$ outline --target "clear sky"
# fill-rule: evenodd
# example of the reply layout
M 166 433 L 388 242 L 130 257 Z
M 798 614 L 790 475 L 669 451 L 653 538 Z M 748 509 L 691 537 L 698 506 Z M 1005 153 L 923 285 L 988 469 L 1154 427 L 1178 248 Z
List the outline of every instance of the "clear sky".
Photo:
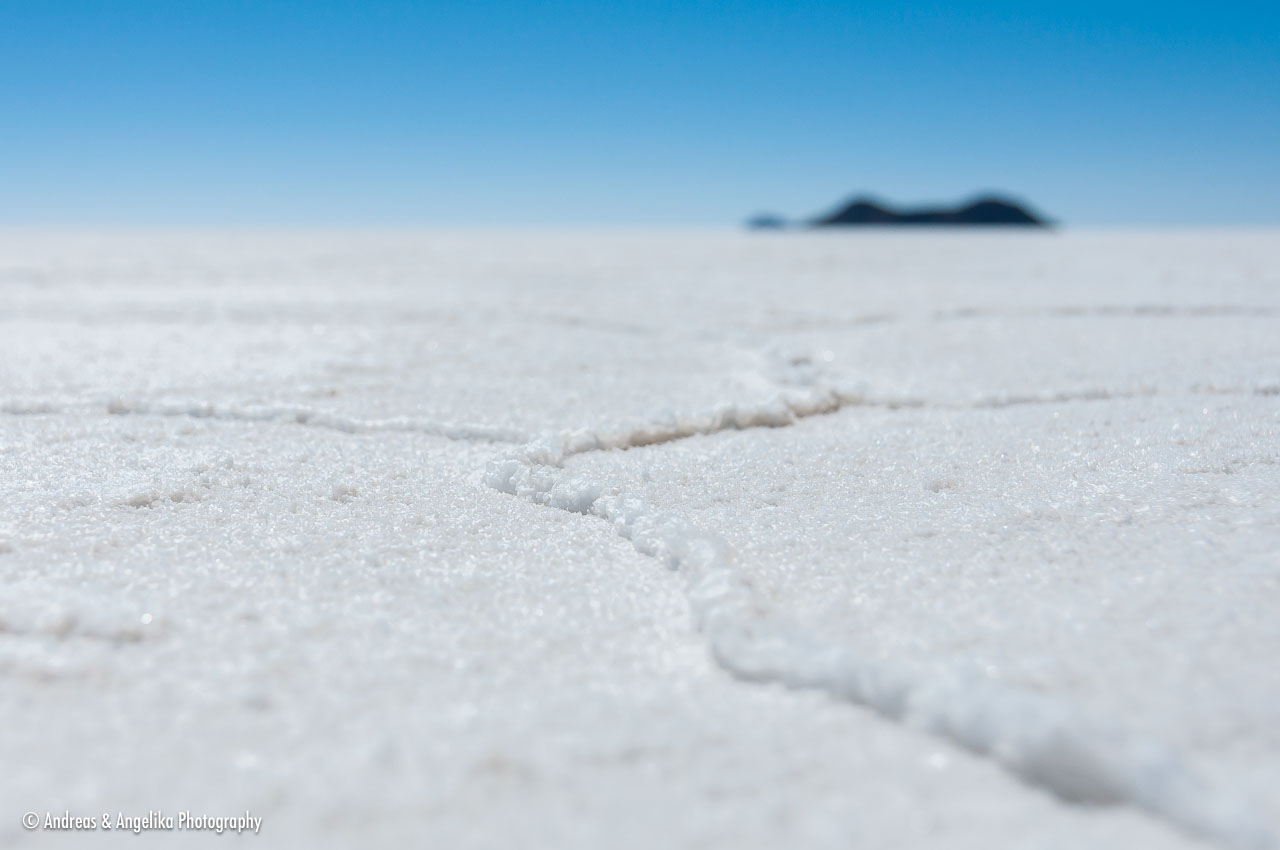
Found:
M 809 216 L 865 189 L 892 201 L 953 200 L 984 189 L 1007 190 L 1071 225 L 1280 225 L 1280 3 L 985 2 L 962 5 L 835 2 L 377 2 L 0 0 L 0 223 L 23 225 L 335 226 L 734 225 L 755 211 Z

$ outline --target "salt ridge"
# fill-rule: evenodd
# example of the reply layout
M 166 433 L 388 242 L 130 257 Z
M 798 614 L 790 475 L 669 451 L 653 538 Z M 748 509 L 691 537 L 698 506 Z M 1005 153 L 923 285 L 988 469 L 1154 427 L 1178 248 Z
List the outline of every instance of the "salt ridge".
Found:
M 930 732 L 996 762 L 1026 782 L 1047 789 L 1064 801 L 1081 804 L 1130 805 L 1185 831 L 1240 850 L 1275 848 L 1280 842 L 1242 794 L 1214 782 L 1172 748 L 1129 731 L 1066 702 L 1023 691 L 950 668 L 924 669 L 866 659 L 842 647 L 818 641 L 765 607 L 733 564 L 735 555 L 723 540 L 628 494 L 612 492 L 607 485 L 570 474 L 563 466 L 570 457 L 589 452 L 646 446 L 733 429 L 788 426 L 805 417 L 834 412 L 849 405 L 925 406 L 926 400 L 872 400 L 857 389 L 842 389 L 823 380 L 809 359 L 766 350 L 761 356 L 764 376 L 778 388 L 775 396 L 755 404 L 727 404 L 689 415 L 673 415 L 628 429 L 598 431 L 587 429 L 543 436 L 491 461 L 483 479 L 491 487 L 538 504 L 603 519 L 642 554 L 653 557 L 684 576 L 690 613 L 717 664 L 738 679 L 819 691 L 873 709 L 886 718 Z M 1157 391 L 1091 391 L 982 399 L 956 407 L 977 408 L 1157 395 Z M 1236 392 L 1264 393 L 1255 388 Z
M 513 429 L 468 423 L 456 423 L 416 417 L 396 417 L 381 419 L 362 419 L 343 416 L 303 406 L 245 405 L 222 405 L 191 400 L 133 401 L 115 398 L 105 403 L 89 403 L 11 400 L 0 402 L 0 413 L 12 415 L 44 415 L 101 412 L 116 415 L 144 415 L 168 417 L 183 417 L 252 422 L 284 422 L 339 431 L 344 433 L 405 432 L 422 433 L 460 441 L 503 443 L 521 443 L 528 440 L 528 434 Z

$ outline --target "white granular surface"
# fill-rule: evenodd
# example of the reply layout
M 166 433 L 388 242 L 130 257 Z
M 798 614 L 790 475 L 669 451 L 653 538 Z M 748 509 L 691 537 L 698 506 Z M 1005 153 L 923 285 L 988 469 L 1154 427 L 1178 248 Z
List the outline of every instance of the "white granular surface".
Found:
M 1280 241 L 1277 233 L 570 234 L 10 234 L 0 240 L 0 846 L 251 843 L 268 846 L 581 847 L 1276 847 L 1280 805 Z M 27 813 L 263 817 L 259 835 L 25 831 Z

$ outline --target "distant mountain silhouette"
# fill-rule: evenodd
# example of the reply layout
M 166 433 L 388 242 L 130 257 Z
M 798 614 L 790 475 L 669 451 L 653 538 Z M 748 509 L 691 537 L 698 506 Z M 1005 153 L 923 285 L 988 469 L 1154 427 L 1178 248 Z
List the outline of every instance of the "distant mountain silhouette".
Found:
M 919 208 L 902 211 L 894 210 L 872 199 L 863 197 L 855 199 L 839 209 L 810 223 L 815 227 L 877 225 L 989 225 L 1048 226 L 1047 222 L 1016 203 L 995 197 L 982 197 L 955 208 Z
M 1048 227 L 1052 222 L 1035 214 L 1025 207 L 1007 199 L 993 196 L 980 197 L 952 208 L 942 207 L 931 207 L 897 210 L 875 199 L 865 196 L 854 199 L 831 213 L 806 222 L 789 222 L 780 216 L 762 213 L 746 221 L 748 229 L 779 229 L 793 226 L 806 225 L 811 227 L 929 225 L 990 225 Z
M 783 217 L 775 214 L 767 213 L 763 213 L 751 217 L 746 223 L 748 228 L 753 229 L 782 229 L 789 226 L 789 222 Z

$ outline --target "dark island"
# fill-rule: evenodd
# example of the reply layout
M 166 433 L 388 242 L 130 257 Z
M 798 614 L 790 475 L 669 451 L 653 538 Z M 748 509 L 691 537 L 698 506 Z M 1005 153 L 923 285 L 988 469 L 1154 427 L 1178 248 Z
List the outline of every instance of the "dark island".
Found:
M 856 198 L 830 213 L 800 224 L 812 227 L 945 225 L 981 225 L 1047 227 L 1050 222 L 1011 200 L 993 196 L 984 196 L 954 207 L 926 207 L 898 210 L 869 197 Z M 746 225 L 753 229 L 777 229 L 788 226 L 786 220 L 774 215 L 760 215 L 749 220 Z

